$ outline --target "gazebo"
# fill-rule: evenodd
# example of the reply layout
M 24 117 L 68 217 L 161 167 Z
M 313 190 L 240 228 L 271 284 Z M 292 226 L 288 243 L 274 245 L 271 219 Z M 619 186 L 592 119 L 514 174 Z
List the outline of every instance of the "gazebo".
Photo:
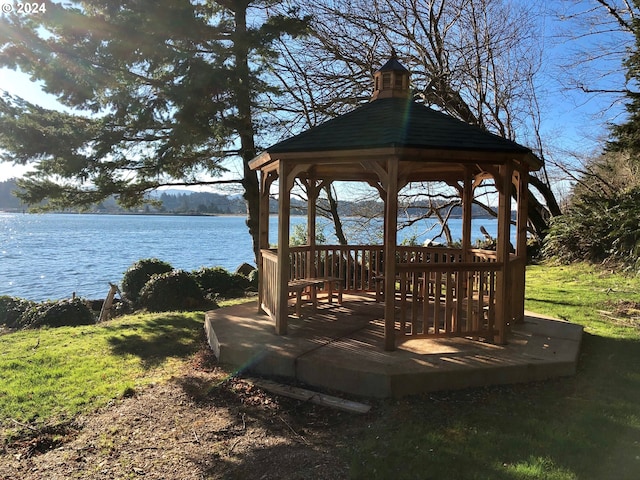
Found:
M 272 146 L 252 160 L 250 168 L 260 171 L 261 206 L 260 219 L 259 305 L 274 321 L 276 333 L 285 336 L 289 319 L 291 295 L 307 294 L 315 301 L 318 289 L 335 290 L 345 294 L 375 293 L 384 304 L 384 349 L 390 351 L 407 338 L 465 337 L 505 344 L 510 325 L 523 319 L 527 229 L 527 204 L 529 171 L 540 169 L 542 163 L 528 148 L 465 123 L 413 101 L 409 84 L 409 71 L 399 63 L 394 54 L 374 75 L 375 86 L 369 103 Z M 384 203 L 384 236 L 382 245 L 318 245 L 315 240 L 316 204 L 321 188 L 334 181 L 365 181 L 378 190 Z M 456 188 L 461 197 L 463 226 L 461 246 L 457 248 L 434 246 L 402 246 L 397 243 L 398 192 L 412 182 L 444 182 Z M 474 191 L 485 179 L 493 179 L 498 193 L 498 227 L 495 250 L 473 249 L 471 232 Z M 290 247 L 290 196 L 296 179 L 305 187 L 308 198 L 308 245 Z M 269 192 L 276 178 L 278 182 L 278 243 L 275 249 L 269 247 Z M 515 226 L 515 246 L 510 243 L 512 222 Z M 512 218 L 512 199 L 517 205 L 514 223 Z

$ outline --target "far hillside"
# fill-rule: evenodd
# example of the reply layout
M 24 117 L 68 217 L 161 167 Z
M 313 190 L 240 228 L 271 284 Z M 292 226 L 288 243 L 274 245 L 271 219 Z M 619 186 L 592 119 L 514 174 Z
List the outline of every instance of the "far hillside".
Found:
M 26 207 L 22 203 L 13 193 L 17 188 L 16 184 L 14 180 L 7 180 L 9 181 L 0 182 L 0 211 L 23 211 Z

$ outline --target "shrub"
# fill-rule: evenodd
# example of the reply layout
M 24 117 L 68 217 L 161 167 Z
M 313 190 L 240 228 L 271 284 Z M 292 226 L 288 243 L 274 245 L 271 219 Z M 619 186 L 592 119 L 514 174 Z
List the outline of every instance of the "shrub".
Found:
M 211 268 L 203 267 L 193 272 L 193 276 L 200 287 L 207 295 L 213 295 L 217 294 L 222 295 L 226 295 L 231 290 L 235 288 L 236 281 L 231 273 L 222 267 L 215 267 Z
M 631 268 L 640 268 L 640 227 L 638 221 L 640 217 L 640 188 L 606 194 L 583 194 L 577 197 L 564 215 L 554 218 L 545 240 L 544 253 L 547 257 L 565 263 L 584 260 L 595 263 L 608 262 L 621 264 Z
M 111 312 L 112 317 L 116 317 L 125 315 L 133 313 L 135 310 L 134 306 L 131 301 L 123 297 L 122 299 L 114 301 Z
M 153 275 L 167 273 L 173 270 L 172 266 L 166 262 L 153 258 L 140 260 L 133 264 L 124 274 L 122 285 L 122 291 L 124 295 L 133 302 L 137 302 L 141 291 L 145 284 L 150 280 Z
M 250 283 L 248 277 L 242 274 L 236 273 L 232 275 L 232 289 L 237 290 L 243 291 L 250 286 Z
M 140 292 L 139 303 L 142 307 L 146 308 L 152 312 L 158 312 L 176 310 L 187 310 L 207 306 L 202 290 L 192 275 L 182 270 L 173 270 L 173 271 L 155 275 L 146 283 Z
M 27 310 L 35 305 L 35 302 L 15 297 L 5 296 L 0 296 L 0 325 L 3 325 L 9 328 L 19 328 L 19 319 Z
M 306 223 L 302 224 L 296 224 L 292 226 L 292 232 L 290 238 L 290 245 L 295 246 L 304 245 L 308 245 L 307 233 L 308 228 Z M 326 237 L 323 230 L 322 226 L 316 224 L 316 233 L 315 238 L 316 244 L 326 244 Z
M 85 301 L 79 298 L 72 299 L 46 302 L 35 304 L 23 313 L 18 321 L 21 328 L 36 328 L 44 326 L 54 327 L 88 325 L 95 323 L 95 317 Z

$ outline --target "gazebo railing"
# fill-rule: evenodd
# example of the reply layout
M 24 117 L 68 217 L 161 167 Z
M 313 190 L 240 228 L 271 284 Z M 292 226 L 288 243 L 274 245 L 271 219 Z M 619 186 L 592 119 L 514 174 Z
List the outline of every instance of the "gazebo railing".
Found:
M 396 252 L 396 276 L 394 297 L 396 304 L 396 327 L 402 335 L 421 338 L 430 337 L 457 336 L 492 338 L 497 333 L 496 318 L 496 301 L 497 273 L 503 269 L 503 263 L 497 262 L 496 251 L 472 249 L 465 255 L 462 250 L 438 247 L 398 246 Z M 384 284 L 383 247 L 378 245 L 339 246 L 317 245 L 313 249 L 308 246 L 290 247 L 289 280 L 326 277 L 341 278 L 346 293 L 373 292 L 384 294 L 380 290 Z M 262 250 L 263 265 L 262 280 L 262 308 L 273 316 L 276 310 L 277 294 L 277 253 L 273 250 Z M 513 256 L 506 267 L 513 270 L 521 267 L 518 257 Z M 512 275 L 514 294 L 521 290 L 519 276 Z
M 276 315 L 277 308 L 278 282 L 277 275 L 278 259 L 276 251 L 265 249 L 261 250 L 262 260 L 262 283 L 259 288 L 261 289 L 261 308 L 272 318 Z
M 298 246 L 290 248 L 290 279 L 296 279 L 314 277 L 334 277 L 342 279 L 345 292 L 372 292 L 376 290 L 376 284 L 384 273 L 383 260 L 384 254 L 383 247 L 379 245 L 316 245 L 313 255 L 309 246 Z M 439 247 L 399 246 L 396 249 L 396 260 L 398 264 L 409 263 L 432 263 L 436 264 L 458 262 L 462 261 L 462 250 Z M 496 253 L 482 250 L 476 252 L 485 252 L 489 255 Z
M 396 319 L 400 334 L 419 338 L 449 336 L 466 336 L 492 338 L 497 332 L 495 328 L 496 272 L 502 268 L 502 263 L 493 262 L 479 262 L 439 264 L 400 264 L 396 266 L 398 274 L 396 297 L 398 308 Z
M 312 253 L 308 246 L 291 247 L 290 251 L 291 265 L 290 279 L 314 277 L 329 277 L 340 278 L 343 282 L 344 291 L 349 292 L 375 291 L 375 277 L 381 275 L 383 252 L 382 246 L 362 245 L 358 246 L 352 245 L 341 246 L 317 245 Z

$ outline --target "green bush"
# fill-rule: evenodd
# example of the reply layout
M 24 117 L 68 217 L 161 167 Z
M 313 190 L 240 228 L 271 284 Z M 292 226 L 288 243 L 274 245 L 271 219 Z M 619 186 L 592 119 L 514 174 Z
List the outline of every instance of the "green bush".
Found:
M 138 299 L 141 291 L 145 284 L 150 280 L 153 275 L 167 273 L 173 270 L 172 266 L 168 263 L 155 258 L 149 258 L 140 260 L 133 264 L 124 274 L 122 285 L 122 291 L 125 297 L 135 303 Z
M 243 296 L 245 291 L 251 285 L 248 277 L 239 273 L 231 273 L 227 270 L 221 267 L 203 267 L 191 273 L 204 293 L 210 298 L 214 298 L 218 296 L 229 297 L 238 297 Z
M 595 263 L 609 262 L 621 264 L 631 268 L 640 267 L 640 207 L 640 188 L 606 194 L 584 194 L 577 196 L 564 215 L 554 218 L 546 238 L 543 252 L 545 256 L 563 263 L 578 261 L 587 261 Z
M 36 305 L 35 302 L 15 297 L 5 296 L 0 296 L 0 325 L 3 325 L 9 328 L 19 328 L 19 319 L 26 311 Z
M 193 272 L 193 276 L 203 292 L 210 296 L 221 295 L 225 295 L 236 287 L 237 280 L 234 279 L 235 276 L 225 269 L 221 267 L 203 267 Z
M 88 325 L 95 323 L 95 317 L 86 302 L 79 298 L 64 300 L 52 301 L 35 304 L 26 310 L 21 316 L 18 321 L 20 328 L 36 328 L 44 326 L 54 327 Z
M 192 275 L 182 270 L 172 270 L 174 271 L 154 275 L 144 286 L 140 292 L 139 305 L 152 312 L 157 312 L 177 310 L 187 310 L 209 306 L 200 287 Z
M 307 233 L 308 228 L 306 223 L 302 224 L 296 224 L 292 226 L 292 232 L 290 238 L 290 245 L 294 246 L 307 245 L 309 241 L 307 237 Z M 317 224 L 315 238 L 316 244 L 326 244 L 326 237 L 322 226 Z
M 243 275 L 239 273 L 234 273 L 231 278 L 232 282 L 232 291 L 243 292 L 250 286 L 250 282 L 247 276 Z
M 133 313 L 135 310 L 133 303 L 127 299 L 123 298 L 118 301 L 115 301 L 112 307 L 111 313 L 112 317 L 116 317 L 125 315 Z

